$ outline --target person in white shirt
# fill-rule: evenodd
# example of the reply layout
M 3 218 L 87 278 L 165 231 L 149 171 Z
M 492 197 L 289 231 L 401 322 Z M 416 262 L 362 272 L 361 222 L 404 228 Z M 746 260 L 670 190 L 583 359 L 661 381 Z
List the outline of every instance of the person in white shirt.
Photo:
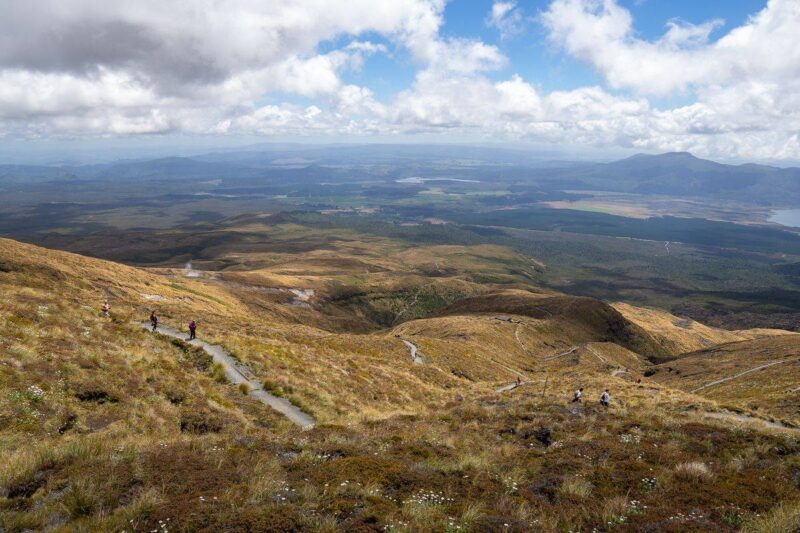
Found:
M 583 388 L 579 388 L 579 389 L 575 391 L 574 396 L 572 402 L 575 403 L 581 403 L 582 399 L 583 392 Z
M 609 406 L 610 397 L 608 389 L 606 389 L 601 395 L 600 399 L 600 403 L 605 407 Z

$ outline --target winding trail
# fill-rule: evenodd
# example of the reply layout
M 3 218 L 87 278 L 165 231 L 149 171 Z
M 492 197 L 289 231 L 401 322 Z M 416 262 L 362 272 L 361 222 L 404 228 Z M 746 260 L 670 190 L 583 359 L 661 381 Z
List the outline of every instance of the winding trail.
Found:
M 524 353 L 526 354 L 528 353 L 527 349 L 521 339 L 520 340 L 519 332 L 520 328 L 524 325 L 520 322 L 516 327 L 514 333 L 515 338 L 517 343 Z
M 418 355 L 418 347 L 413 343 L 405 339 L 400 340 L 409 348 L 412 360 L 416 364 L 422 364 L 425 362 L 424 358 Z
M 594 350 L 594 348 L 587 344 L 586 346 L 585 346 L 587 350 L 597 357 L 603 364 L 608 364 L 608 361 Z
M 524 381 L 519 383 L 515 382 L 509 384 L 504 386 L 497 389 L 496 390 L 497 393 L 501 393 L 510 391 L 515 389 L 525 384 L 530 383 L 529 381 Z
M 548 361 L 556 359 L 560 357 L 574 353 L 579 347 L 577 346 L 566 351 L 553 355 L 547 356 L 542 359 L 544 361 Z
M 768 420 L 732 412 L 725 410 L 727 411 L 715 412 L 707 412 L 703 414 L 704 417 L 736 423 L 744 422 L 749 423 L 754 423 L 767 427 L 765 428 L 789 431 L 795 433 L 800 433 L 800 429 L 779 422 L 775 422 Z
M 703 390 L 709 387 L 723 383 L 737 378 L 750 373 L 766 368 L 791 361 L 790 359 L 783 359 L 785 360 L 776 361 L 763 365 L 759 366 L 731 376 L 713 381 L 690 391 L 691 393 L 695 393 L 699 391 Z
M 311 416 L 301 410 L 286 399 L 274 395 L 264 390 L 262 385 L 247 368 L 235 360 L 228 352 L 218 345 L 213 345 L 199 339 L 187 340 L 187 335 L 172 327 L 159 325 L 156 333 L 182 340 L 187 343 L 201 348 L 211 356 L 214 362 L 218 364 L 223 368 L 226 377 L 233 385 L 247 384 L 249 388 L 249 395 L 264 404 L 270 407 L 304 429 L 312 429 L 315 425 L 315 421 Z M 145 329 L 151 330 L 150 324 L 145 323 L 140 325 Z
M 490 359 L 491 361 L 497 365 L 522 378 L 529 381 L 529 377 L 525 374 L 522 372 L 497 361 L 494 359 Z
M 500 367 L 520 377 L 522 381 L 515 381 L 496 389 L 497 393 L 507 392 L 515 389 L 523 385 L 536 382 L 535 380 L 531 380 L 529 376 L 520 371 L 499 362 L 494 359 L 489 359 L 494 363 Z
M 503 386 L 495 390 L 496 393 L 500 393 L 507 392 L 514 390 L 522 386 L 537 383 L 543 383 L 545 380 L 535 380 L 527 379 L 520 382 L 513 382 Z

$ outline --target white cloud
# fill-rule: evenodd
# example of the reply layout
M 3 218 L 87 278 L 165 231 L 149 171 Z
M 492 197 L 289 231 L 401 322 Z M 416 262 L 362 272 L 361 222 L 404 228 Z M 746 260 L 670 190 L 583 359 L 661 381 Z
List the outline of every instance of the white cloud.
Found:
M 795 0 L 770 0 L 764 9 L 713 41 L 711 34 L 725 24 L 717 19 L 696 25 L 676 20 L 668 21 L 666 33 L 658 39 L 649 41 L 637 37 L 631 14 L 614 0 L 555 0 L 540 16 L 552 42 L 594 67 L 612 87 L 644 95 L 694 97 L 694 104 L 652 113 L 648 123 L 650 128 L 635 145 L 652 149 L 690 149 L 701 154 L 722 157 L 797 158 L 800 153 L 789 153 L 797 144 L 797 132 L 800 127 L 800 102 L 797 95 L 800 88 L 800 39 L 796 38 L 800 23 L 800 3 Z
M 795 0 L 771 0 L 764 9 L 741 26 L 733 29 L 716 41 L 709 42 L 710 33 L 722 25 L 722 21 L 714 20 L 698 25 L 675 21 L 669 23 L 667 32 L 657 41 L 647 41 L 636 37 L 631 14 L 614 0 L 555 0 L 540 18 L 549 32 L 551 40 L 598 70 L 613 87 L 631 89 L 644 94 L 666 95 L 676 91 L 716 84 L 737 83 L 743 79 L 756 79 L 778 81 L 797 78 L 800 73 L 800 40 L 796 36 L 800 22 L 800 3 Z
M 131 131 L 147 131 L 142 125 L 153 113 L 170 119 L 154 121 L 150 132 L 185 124 L 194 127 L 251 108 L 258 99 L 271 92 L 337 99 L 339 91 L 354 92 L 340 81 L 341 71 L 360 69 L 366 56 L 387 51 L 385 45 L 356 40 L 323 55 L 316 51 L 321 43 L 374 31 L 409 49 L 419 62 L 439 61 L 440 50 L 451 46 L 437 39 L 445 0 L 394 0 L 376 9 L 372 0 L 266 2 L 259 0 L 221 0 L 109 2 L 105 0 L 30 0 L 29 2 L 0 2 L 0 119 L 20 135 L 46 129 L 48 115 L 55 131 L 65 131 L 59 124 L 75 124 L 77 131 L 101 131 L 106 123 L 111 134 L 125 129 L 113 125 L 141 110 L 140 119 L 132 119 Z M 461 68 L 476 68 L 495 60 L 489 51 L 474 46 L 461 55 Z M 190 115 L 207 115 L 208 120 L 185 120 Z M 85 127 L 77 127 L 85 119 Z
M 479 71 L 495 70 L 506 65 L 507 59 L 496 47 L 479 41 L 464 39 L 450 39 L 446 41 L 437 41 L 433 43 L 431 53 L 428 59 L 428 70 L 445 73 L 467 74 Z
M 494 2 L 491 10 L 486 19 L 486 24 L 490 27 L 496 28 L 500 33 L 502 38 L 506 39 L 520 34 L 524 31 L 526 23 L 526 19 L 521 9 L 517 7 L 517 3 L 513 0 L 507 1 L 498 1 Z

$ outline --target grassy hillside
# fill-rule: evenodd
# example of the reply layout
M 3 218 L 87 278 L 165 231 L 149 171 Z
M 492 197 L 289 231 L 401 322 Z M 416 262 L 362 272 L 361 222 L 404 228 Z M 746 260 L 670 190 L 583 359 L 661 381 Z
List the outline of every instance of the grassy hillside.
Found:
M 519 291 L 503 291 L 471 298 L 466 298 L 443 310 L 440 314 L 483 313 L 491 312 L 500 313 L 508 313 L 546 320 L 551 323 L 557 323 L 566 335 L 581 335 L 585 341 L 611 342 L 641 354 L 647 358 L 654 361 L 668 357 L 669 353 L 643 329 L 627 319 L 613 307 L 595 299 L 574 296 L 533 294 Z
M 653 379 L 669 386 L 696 393 L 739 411 L 744 410 L 800 425 L 800 387 L 797 382 L 800 369 L 800 335 L 791 334 L 730 343 L 686 354 L 677 360 L 655 367 Z
M 786 331 L 778 329 L 753 329 L 732 331 L 718 328 L 710 327 L 691 319 L 681 318 L 659 309 L 638 307 L 619 302 L 612 306 L 626 318 L 646 331 L 669 352 L 677 355 L 721 344 L 754 339 L 755 338 L 790 334 Z
M 469 269 L 474 257 L 502 258 L 490 268 L 503 269 L 503 250 L 477 249 L 398 250 L 396 254 L 338 254 L 342 264 L 283 255 L 257 258 L 259 265 L 189 278 L 180 270 L 144 270 L 3 240 L 0 244 L 0 471 L 0 525 L 4 531 L 546 531 L 781 531 L 800 515 L 800 456 L 792 429 L 767 429 L 758 418 L 735 424 L 706 415 L 720 412 L 717 402 L 643 377 L 659 344 L 644 322 L 639 326 L 603 302 L 478 281 Z M 204 351 L 142 330 L 139 325 L 154 307 L 171 326 L 198 319 L 200 336 L 225 347 L 272 390 L 314 414 L 318 426 L 305 432 L 227 383 Z M 372 316 L 398 283 L 425 279 L 435 293 L 456 286 L 470 289 L 433 305 L 408 305 L 415 311 L 388 328 Z M 430 258 L 442 258 L 453 269 L 440 279 L 421 273 Z M 362 299 L 336 299 L 337 290 L 365 282 Z M 613 392 L 609 410 L 596 404 L 603 387 Z M 585 387 L 586 404 L 569 404 L 573 389 Z M 416 344 L 423 361 L 416 365 L 402 339 Z M 99 306 L 108 297 L 113 316 L 102 317 Z M 290 288 L 316 290 L 305 302 Z M 361 273 L 351 268 L 355 259 L 371 266 Z M 521 387 L 496 392 L 520 376 Z

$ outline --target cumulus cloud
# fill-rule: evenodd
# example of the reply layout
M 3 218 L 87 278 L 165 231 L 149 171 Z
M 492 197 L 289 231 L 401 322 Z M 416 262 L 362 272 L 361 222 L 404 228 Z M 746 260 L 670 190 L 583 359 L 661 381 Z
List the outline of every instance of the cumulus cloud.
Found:
M 0 3 L 0 118 L 7 131 L 20 135 L 89 134 L 245 131 L 249 125 L 254 133 L 278 131 L 281 126 L 292 132 L 334 131 L 337 119 L 351 131 L 356 119 L 368 124 L 386 117 L 386 107 L 376 101 L 370 88 L 342 83 L 342 73 L 361 69 L 368 55 L 389 53 L 386 45 L 357 39 L 364 34 L 378 34 L 407 51 L 426 72 L 461 75 L 500 68 L 507 61 L 497 48 L 474 39 L 439 37 L 445 0 L 393 0 L 376 9 L 372 0 L 263 2 L 258 0 L 196 0 L 188 2 L 77 0 L 34 0 Z M 289 94 L 320 100 L 320 107 L 302 108 L 290 105 L 260 107 L 255 103 L 267 94 Z M 318 52 L 321 44 L 349 38 L 349 42 L 324 54 Z
M 630 99 L 615 97 L 597 86 L 568 91 L 560 91 L 544 94 L 519 76 L 503 81 L 493 82 L 484 77 L 452 77 L 444 81 L 431 76 L 422 76 L 417 79 L 412 89 L 401 94 L 393 104 L 391 119 L 396 123 L 414 127 L 422 132 L 447 131 L 471 131 L 487 139 L 526 139 L 541 142 L 584 144 L 594 146 L 631 146 L 646 127 L 646 120 L 651 111 L 646 99 Z
M 795 0 L 771 0 L 764 9 L 741 26 L 733 29 L 713 43 L 709 39 L 711 32 L 724 24 L 719 19 L 697 25 L 673 20 L 668 23 L 668 30 L 659 40 L 647 41 L 636 37 L 631 14 L 614 0 L 556 0 L 540 16 L 553 42 L 595 67 L 613 87 L 631 89 L 644 94 L 666 95 L 672 92 L 706 85 L 736 83 L 743 79 L 754 79 L 778 81 L 795 80 L 800 74 L 800 41 L 796 37 L 800 16 L 800 3 Z
M 313 54 L 319 43 L 343 35 L 358 35 L 370 31 L 401 36 L 407 41 L 422 42 L 436 35 L 444 2 L 437 0 L 396 0 L 377 10 L 369 0 L 350 0 L 346 2 L 328 2 L 317 0 L 294 0 L 290 2 L 266 2 L 254 0 L 203 0 L 168 2 L 149 0 L 110 2 L 103 0 L 31 0 L 27 2 L 3 2 L 0 6 L 0 66 L 31 70 L 86 74 L 101 68 L 134 70 L 147 82 L 169 91 L 171 84 L 209 84 L 234 76 L 243 71 L 267 67 L 293 56 Z
M 694 25 L 677 20 L 668 21 L 665 33 L 660 38 L 650 41 L 637 37 L 631 14 L 614 0 L 555 0 L 540 17 L 553 43 L 595 68 L 613 88 L 631 91 L 635 94 L 668 97 L 677 94 L 694 96 L 695 102 L 689 105 L 653 112 L 648 118 L 649 128 L 635 144 L 650 149 L 690 149 L 702 154 L 722 157 L 797 158 L 797 132 L 800 127 L 800 109 L 797 95 L 800 88 L 800 41 L 795 37 L 800 24 L 800 3 L 794 0 L 770 0 L 764 9 L 750 17 L 743 25 L 733 28 L 713 41 L 712 34 L 723 29 L 724 22 L 717 19 Z
M 110 117 L 129 114 L 135 108 L 143 109 L 142 119 L 151 114 L 148 107 L 175 118 L 166 122 L 157 121 L 152 130 L 200 123 L 185 118 L 195 109 L 206 107 L 200 114 L 225 116 L 273 91 L 312 97 L 333 96 L 344 87 L 339 78 L 344 69 L 358 69 L 367 55 L 387 52 L 384 45 L 354 39 L 369 32 L 381 34 L 408 48 L 419 62 L 435 61 L 443 44 L 437 38 L 445 0 L 395 0 L 375 10 L 372 0 L 263 2 L 258 0 L 201 0 L 170 2 L 151 0 L 111 2 L 103 0 L 32 0 L 0 3 L 0 120 L 19 120 L 18 129 L 44 123 L 44 116 L 70 117 L 75 124 L 84 116 L 88 127 L 103 125 L 92 116 L 106 111 Z M 318 53 L 319 44 L 348 36 L 354 37 L 352 42 L 327 54 Z M 480 62 L 493 60 L 485 50 L 475 49 L 464 61 Z

